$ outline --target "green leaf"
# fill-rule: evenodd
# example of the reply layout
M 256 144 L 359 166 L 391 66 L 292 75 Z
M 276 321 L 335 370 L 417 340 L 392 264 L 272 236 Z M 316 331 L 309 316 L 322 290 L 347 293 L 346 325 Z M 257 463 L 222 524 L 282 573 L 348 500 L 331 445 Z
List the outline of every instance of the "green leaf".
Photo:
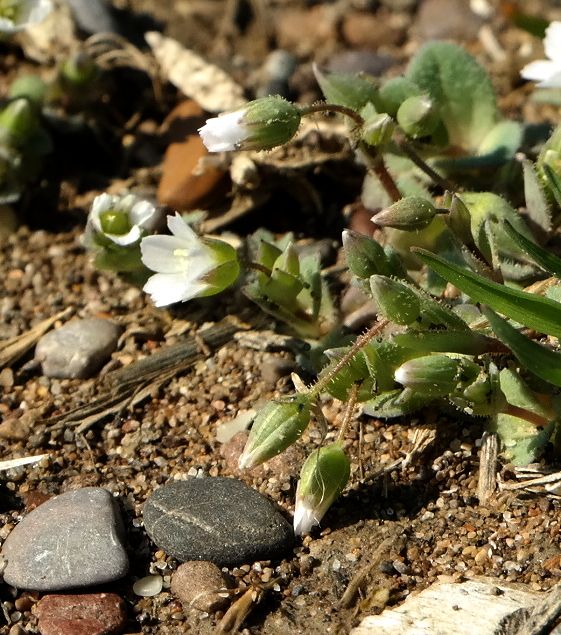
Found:
M 370 416 L 380 418 L 393 418 L 406 415 L 418 410 L 429 403 L 434 400 L 434 397 L 423 395 L 407 389 L 397 389 L 381 393 L 376 396 L 362 405 L 363 412 Z
M 545 232 L 551 231 L 551 214 L 547 200 L 535 169 L 530 161 L 524 159 L 523 164 L 524 188 L 526 205 L 528 216 L 535 224 Z
M 443 42 L 431 42 L 424 46 L 412 61 L 405 76 L 428 93 L 440 105 L 440 115 L 448 132 L 450 144 L 476 152 L 485 138 L 499 120 L 494 90 L 488 75 L 472 56 L 456 45 Z
M 561 278 L 561 259 L 553 254 L 549 251 L 531 241 L 526 237 L 521 234 L 506 220 L 504 228 L 506 232 L 532 260 L 550 274 Z
M 380 113 L 378 106 L 380 103 L 378 92 L 372 82 L 367 79 L 353 74 L 333 73 L 324 73 L 320 71 L 318 67 L 314 64 L 314 74 L 327 102 L 333 104 L 344 106 L 360 111 L 365 105 L 369 103 L 373 104 Z
M 561 338 L 561 304 L 545 298 L 496 283 L 446 261 L 438 256 L 425 250 L 415 249 L 415 253 L 419 256 L 421 260 L 449 282 L 476 301 L 486 304 L 494 310 L 506 316 L 539 332 Z
M 399 346 L 419 352 L 433 353 L 440 352 L 470 355 L 482 355 L 486 353 L 503 351 L 503 347 L 494 339 L 473 331 L 450 331 L 424 332 L 409 332 L 393 335 L 393 341 Z
M 538 377 L 556 386 L 561 387 L 561 354 L 551 350 L 525 336 L 505 320 L 489 309 L 485 307 L 481 309 L 488 320 L 497 337 L 508 346 L 522 365 Z

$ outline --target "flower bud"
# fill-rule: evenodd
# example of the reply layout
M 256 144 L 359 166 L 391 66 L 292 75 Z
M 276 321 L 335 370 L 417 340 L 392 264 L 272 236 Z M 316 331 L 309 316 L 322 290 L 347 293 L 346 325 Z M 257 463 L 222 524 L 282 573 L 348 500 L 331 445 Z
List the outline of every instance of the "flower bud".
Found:
M 311 405 L 309 397 L 305 394 L 299 394 L 289 398 L 274 400 L 265 405 L 258 413 L 254 421 L 245 447 L 239 461 L 239 468 L 251 468 L 255 467 L 279 454 L 295 442 L 305 430 L 309 422 Z
M 401 230 L 408 231 L 421 230 L 428 226 L 432 221 L 436 214 L 436 208 L 428 201 L 420 197 L 411 196 L 403 198 L 375 215 L 371 220 L 376 224 L 383 227 L 389 227 Z
M 377 305 L 379 311 L 389 320 L 402 325 L 408 325 L 413 323 L 420 315 L 420 301 L 416 294 L 409 288 L 405 285 L 389 277 L 378 275 L 374 275 L 370 277 L 370 286 L 374 300 Z
M 443 354 L 435 354 L 420 357 L 409 360 L 397 368 L 394 373 L 395 381 L 410 389 L 425 395 L 435 397 L 447 395 L 455 389 L 458 383 L 458 374 L 460 367 L 460 361 Z
M 387 257 L 381 245 L 374 240 L 360 233 L 350 230 L 344 230 L 342 234 L 342 240 L 348 267 L 354 275 L 361 279 L 368 279 L 371 275 L 378 274 L 389 274 L 389 270 Z
M 0 112 L 0 138 L 6 141 L 7 143 L 16 147 L 22 146 L 38 129 L 38 120 L 36 110 L 31 101 L 24 97 L 11 100 Z
M 199 133 L 207 149 L 212 152 L 217 152 L 237 150 L 263 150 L 270 149 L 288 142 L 295 134 L 299 126 L 301 117 L 299 109 L 291 103 L 280 97 L 272 97 L 268 96 L 248 103 L 240 109 L 209 119 L 204 126 L 199 129 Z
M 341 443 L 336 442 L 311 453 L 302 467 L 296 493 L 296 502 L 293 522 L 295 535 L 308 534 L 313 526 L 319 524 L 326 512 L 347 484 L 350 474 L 350 462 L 342 447 Z
M 387 144 L 391 139 L 395 128 L 395 124 L 392 118 L 388 114 L 382 113 L 381 114 L 377 114 L 367 120 L 363 126 L 361 132 L 361 139 L 367 144 L 371 146 L 379 146 Z
M 93 59 L 85 53 L 81 52 L 65 61 L 60 70 L 60 77 L 63 85 L 69 88 L 71 87 L 75 89 L 86 88 L 99 76 L 99 68 Z
M 10 99 L 21 98 L 26 98 L 35 104 L 41 104 L 47 91 L 47 85 L 39 76 L 35 75 L 26 74 L 18 77 L 14 80 L 10 86 L 8 95 Z
M 412 138 L 418 138 L 428 136 L 434 132 L 440 120 L 438 110 L 436 105 L 428 95 L 418 95 L 407 98 L 401 105 L 398 110 L 396 115 L 398 123 L 405 133 Z
M 407 98 L 421 94 L 421 89 L 412 81 L 403 77 L 396 77 L 388 80 L 380 89 L 380 94 L 383 104 L 383 111 L 389 114 L 390 116 L 395 117 L 400 106 Z

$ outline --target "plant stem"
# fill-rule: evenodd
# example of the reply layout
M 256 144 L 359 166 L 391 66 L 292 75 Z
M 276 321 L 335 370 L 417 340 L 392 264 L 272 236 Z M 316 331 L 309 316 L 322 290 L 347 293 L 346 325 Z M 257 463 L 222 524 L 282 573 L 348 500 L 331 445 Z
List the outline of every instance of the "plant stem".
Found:
M 444 189 L 453 192 L 457 191 L 457 187 L 438 173 L 425 162 L 408 141 L 402 139 L 396 142 L 398 146 L 415 165 L 420 169 L 435 183 L 439 185 Z
M 393 203 L 399 201 L 402 197 L 401 193 L 398 188 L 396 183 L 388 170 L 382 157 L 374 147 L 362 142 L 359 145 L 359 149 L 366 162 L 369 171 L 373 172 L 378 179 Z
M 388 320 L 383 319 L 377 322 L 364 333 L 357 338 L 352 346 L 338 362 L 321 378 L 317 382 L 310 390 L 309 395 L 312 400 L 316 399 L 334 379 L 341 369 L 345 367 L 360 350 L 364 347 L 388 324 Z
M 353 415 L 355 409 L 359 387 L 359 383 L 354 383 L 349 391 L 349 395 L 343 420 L 337 439 L 338 441 L 342 441 L 345 433 L 348 427 Z
M 319 103 L 303 107 L 300 110 L 301 115 L 304 116 L 315 113 L 321 113 L 334 112 L 348 117 L 353 120 L 358 128 L 364 124 L 364 120 L 361 115 L 354 110 L 348 107 L 335 104 L 323 103 Z

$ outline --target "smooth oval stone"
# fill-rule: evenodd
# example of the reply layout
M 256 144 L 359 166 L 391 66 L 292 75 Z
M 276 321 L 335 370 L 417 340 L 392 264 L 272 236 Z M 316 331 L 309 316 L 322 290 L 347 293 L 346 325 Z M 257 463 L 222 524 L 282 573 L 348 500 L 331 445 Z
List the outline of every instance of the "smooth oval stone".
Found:
M 205 477 L 173 482 L 160 488 L 146 501 L 143 512 L 145 529 L 156 545 L 180 561 L 199 560 L 208 560 L 220 566 L 233 566 L 262 559 L 272 559 L 283 556 L 292 546 L 294 539 L 292 527 L 276 509 L 271 502 L 239 480 L 219 477 Z
M 117 346 L 119 337 L 122 330 L 120 326 L 108 320 L 99 318 L 73 319 L 59 328 L 43 335 L 36 346 L 35 357 L 41 364 L 43 373 L 48 377 L 55 378 L 88 378 L 94 375 L 107 362 Z
M 7 584 L 19 588 L 41 591 L 56 591 L 97 585 L 113 581 L 124 576 L 128 569 L 128 558 L 122 543 L 124 528 L 117 504 L 110 492 L 102 488 L 89 487 L 67 492 L 51 499 L 40 505 L 24 517 L 8 536 L 2 548 L 2 555 L 7 562 L 3 577 Z

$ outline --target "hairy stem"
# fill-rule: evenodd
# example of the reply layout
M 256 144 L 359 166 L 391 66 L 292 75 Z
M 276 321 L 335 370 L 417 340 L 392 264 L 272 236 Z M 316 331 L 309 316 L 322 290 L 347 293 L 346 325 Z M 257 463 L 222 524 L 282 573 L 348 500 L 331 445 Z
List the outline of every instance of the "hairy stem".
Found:
M 354 343 L 341 359 L 323 377 L 319 379 L 313 387 L 311 387 L 309 395 L 312 400 L 317 398 L 326 388 L 329 384 L 336 376 L 352 359 L 361 349 L 365 346 L 388 324 L 388 320 L 384 319 L 376 323 L 356 339 Z
M 345 106 L 334 104 L 322 103 L 302 107 L 300 110 L 301 115 L 304 116 L 315 113 L 323 113 L 332 112 L 344 115 L 353 120 L 358 128 L 364 124 L 364 120 L 361 115 L 351 108 Z

